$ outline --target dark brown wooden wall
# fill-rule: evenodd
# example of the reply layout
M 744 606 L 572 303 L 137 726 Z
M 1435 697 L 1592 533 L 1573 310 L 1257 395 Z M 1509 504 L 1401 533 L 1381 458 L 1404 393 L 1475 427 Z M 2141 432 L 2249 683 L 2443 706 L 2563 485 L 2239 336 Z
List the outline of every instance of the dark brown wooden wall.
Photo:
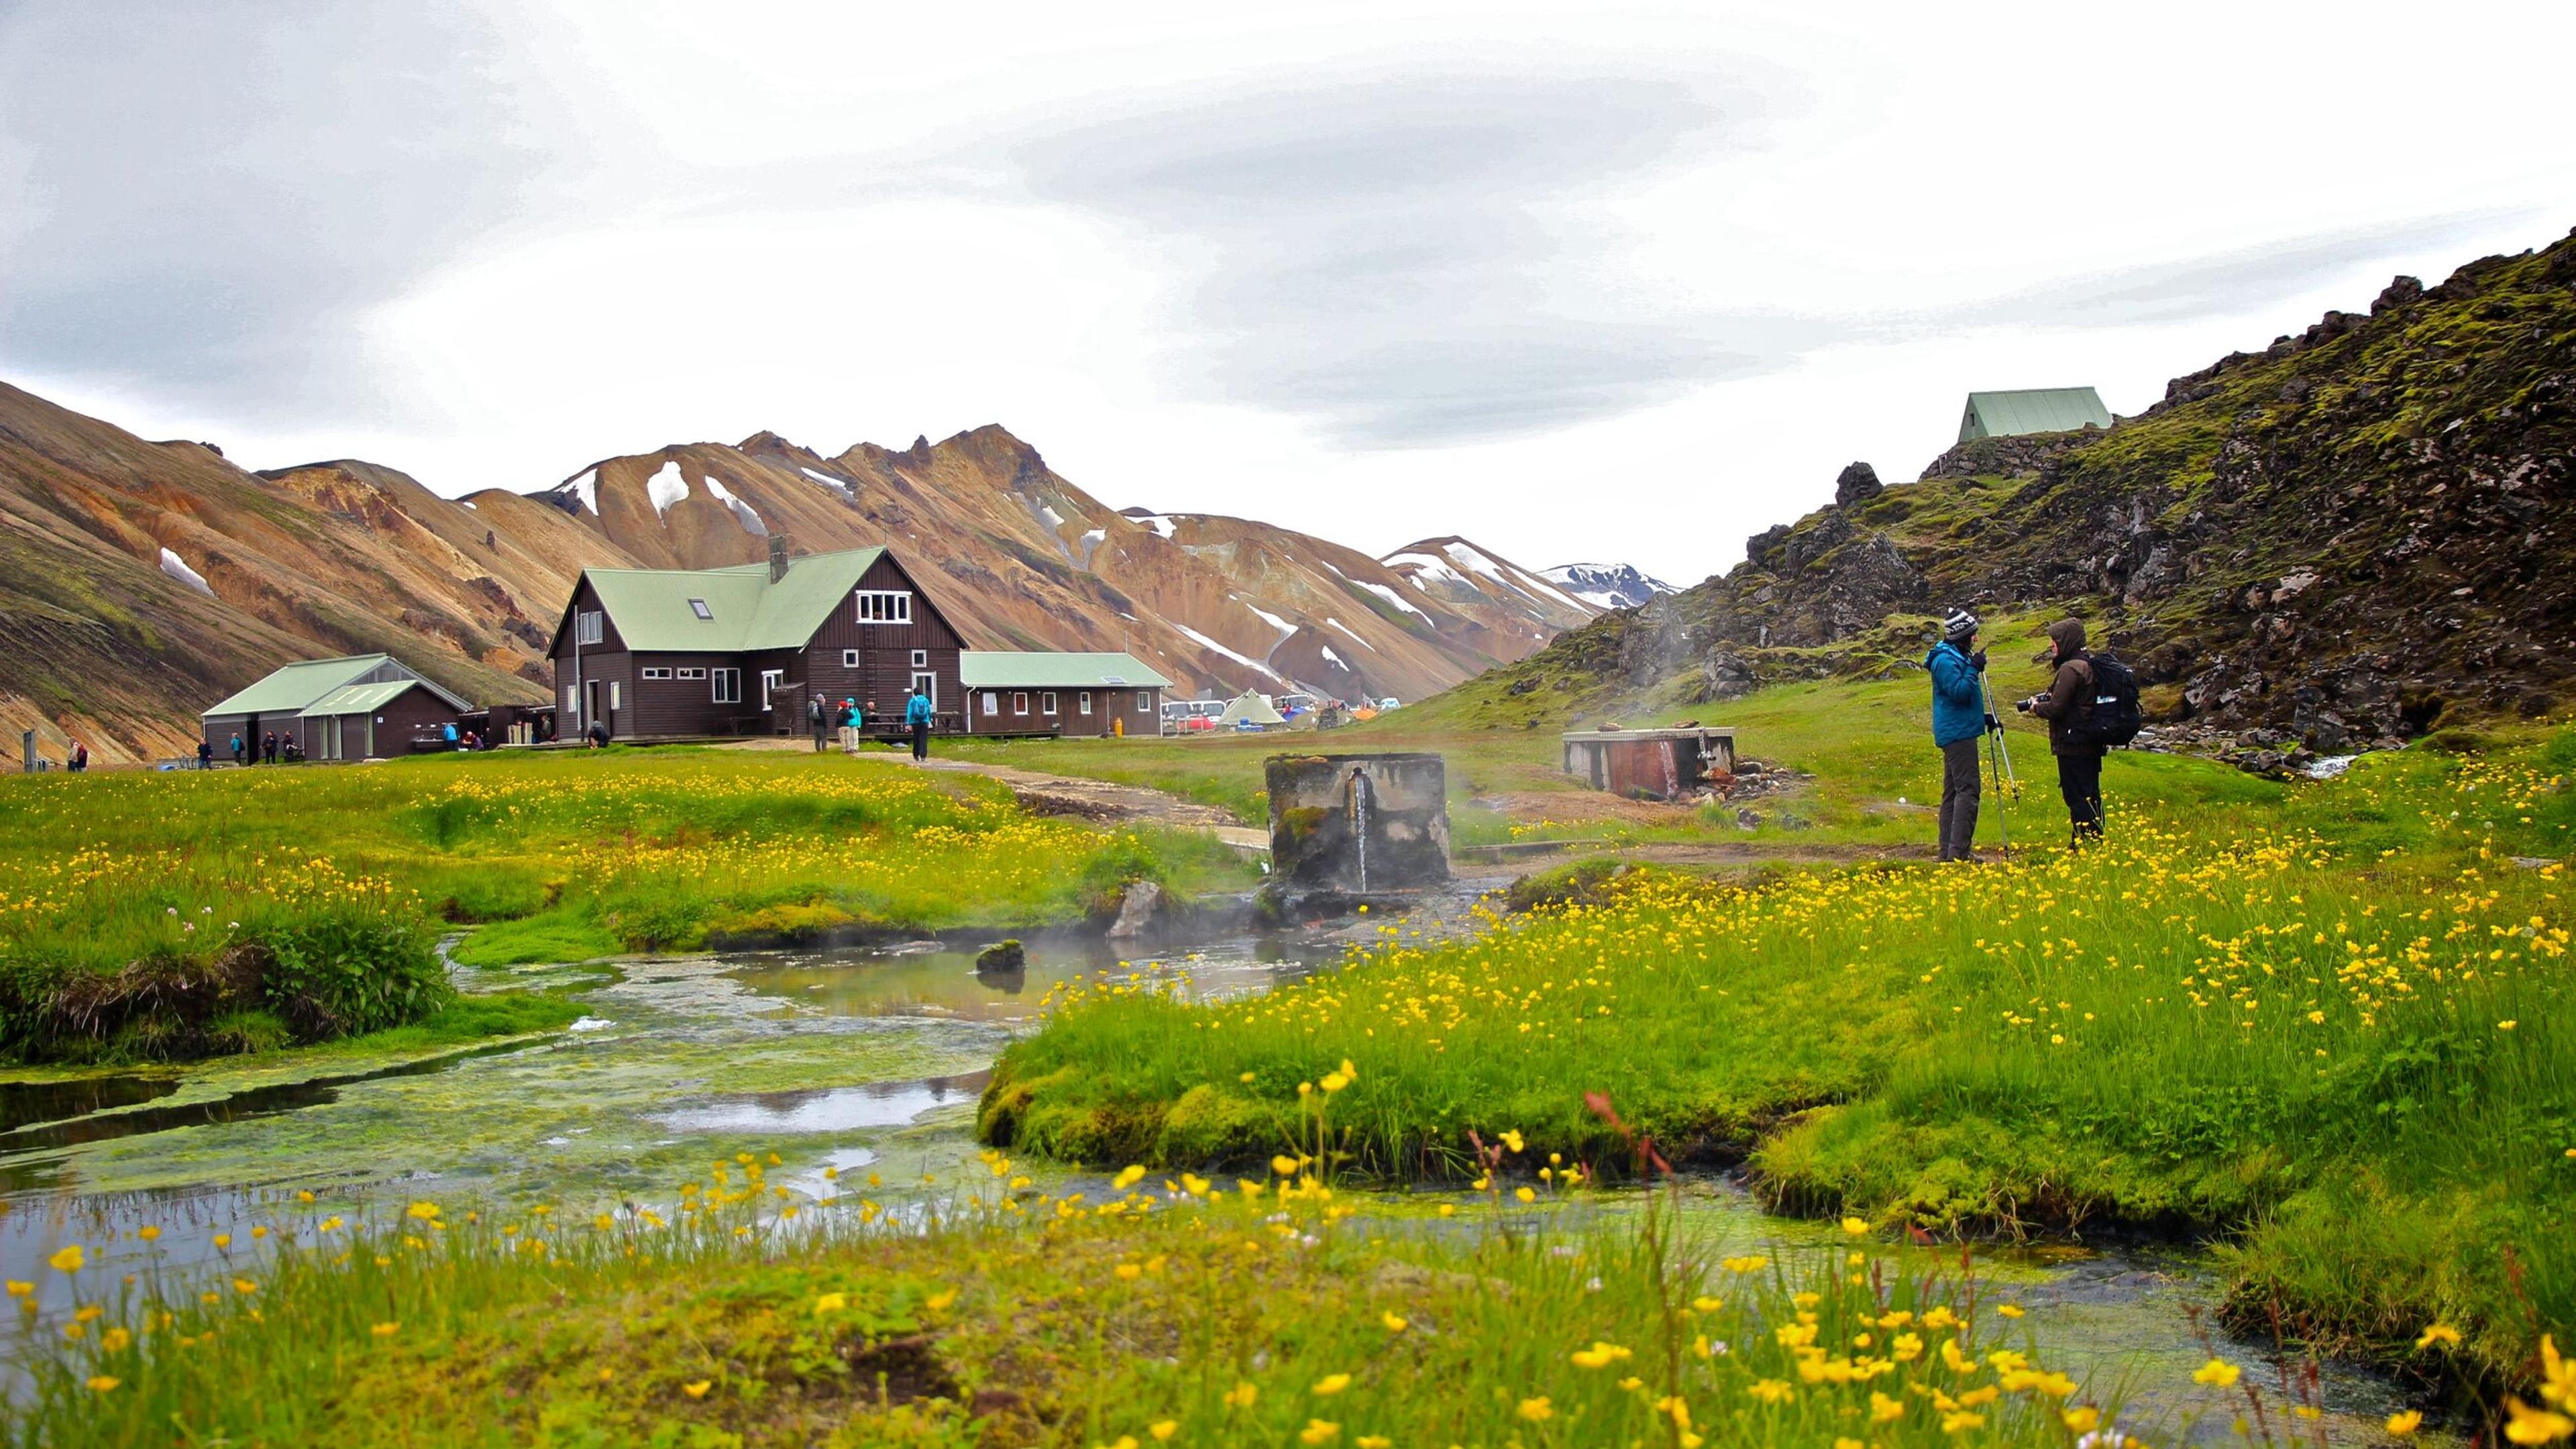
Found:
M 1140 691 L 1132 687 L 1096 687 L 1092 690 L 1093 710 L 1087 717 L 1080 710 L 1081 689 L 1057 689 L 1058 714 L 1050 716 L 1043 712 L 1045 690 L 1038 688 L 978 687 L 967 702 L 967 729 L 979 733 L 1035 733 L 1057 728 L 1066 736 L 1105 736 L 1113 733 L 1115 721 L 1123 721 L 1127 737 L 1159 735 L 1161 690 L 1148 689 L 1141 692 L 1149 704 L 1141 710 L 1135 706 Z M 983 695 L 996 694 L 997 711 L 989 716 L 983 712 Z M 1027 697 L 1027 713 L 1014 713 L 1015 698 L 1024 693 Z
M 909 693 L 914 649 L 928 652 L 927 670 L 937 676 L 936 706 L 943 717 L 961 713 L 965 696 L 959 677 L 960 636 L 936 604 L 888 554 L 871 567 L 856 586 L 858 590 L 903 589 L 914 593 L 912 625 L 860 624 L 854 599 L 845 599 L 823 623 L 804 652 L 793 730 L 802 730 L 802 699 L 818 692 L 833 702 L 855 696 L 863 705 L 873 698 L 879 708 L 873 717 L 899 718 Z M 853 670 L 842 663 L 844 650 L 861 650 L 860 666 Z

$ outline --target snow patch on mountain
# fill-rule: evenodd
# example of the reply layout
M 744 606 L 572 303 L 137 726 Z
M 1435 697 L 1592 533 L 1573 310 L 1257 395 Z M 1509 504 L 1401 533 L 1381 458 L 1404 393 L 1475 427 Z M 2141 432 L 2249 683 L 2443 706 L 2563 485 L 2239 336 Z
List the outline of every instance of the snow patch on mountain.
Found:
M 209 583 L 203 576 L 185 562 L 179 554 L 167 547 L 159 549 L 159 568 L 165 575 L 187 586 L 211 597 L 214 593 Z
M 713 473 L 709 471 L 703 479 L 711 495 L 730 509 L 746 532 L 755 536 L 766 537 L 770 530 L 751 505 L 730 491 Z
M 1508 568 L 1462 541 L 1445 544 L 1443 551 L 1450 559 L 1472 571 L 1526 596 L 1542 596 L 1570 608 L 1581 608 L 1576 600 L 1546 581 L 1515 568 Z
M 1346 583 L 1372 593 L 1398 609 L 1415 615 L 1430 624 L 1430 616 L 1390 587 L 1368 581 L 1353 579 L 1327 560 L 1325 567 Z
M 667 461 L 647 483 L 647 494 L 659 517 L 665 517 L 670 507 L 689 496 L 690 489 L 677 461 Z
M 594 516 L 598 516 L 597 495 L 597 468 L 593 467 L 560 485 L 556 491 L 560 492 L 568 490 L 576 496 L 583 507 Z
M 846 481 L 818 471 L 800 466 L 799 471 L 813 481 L 833 492 L 845 502 L 855 502 L 855 493 Z
M 1283 684 L 1287 683 L 1286 679 L 1264 663 L 1250 658 L 1185 625 L 1174 622 L 1172 627 L 1196 643 L 1226 658 L 1256 670 Z
M 1379 652 L 1367 640 L 1340 622 L 1337 618 L 1327 617 L 1325 621 L 1326 625 L 1344 634 L 1354 642 L 1373 652 Z

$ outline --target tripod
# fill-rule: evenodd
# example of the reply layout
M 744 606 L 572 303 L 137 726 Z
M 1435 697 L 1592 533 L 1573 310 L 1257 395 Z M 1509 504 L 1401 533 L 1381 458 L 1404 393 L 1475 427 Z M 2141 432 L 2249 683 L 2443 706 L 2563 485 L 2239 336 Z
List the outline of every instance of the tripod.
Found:
M 2016 802 L 2020 797 L 2020 788 L 2011 761 L 2003 724 L 1993 710 L 1990 686 L 1981 670 L 1978 676 L 1985 712 L 1988 765 L 1997 795 L 1996 820 L 2004 854 L 2009 859 L 2009 829 L 2002 802 L 2007 795 Z

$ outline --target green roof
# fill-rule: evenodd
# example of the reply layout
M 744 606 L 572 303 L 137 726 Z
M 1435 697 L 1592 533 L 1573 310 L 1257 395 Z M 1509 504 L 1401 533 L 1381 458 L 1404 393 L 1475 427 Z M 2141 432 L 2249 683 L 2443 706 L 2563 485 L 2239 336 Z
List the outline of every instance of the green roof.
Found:
M 204 716 L 233 715 L 282 715 L 300 712 L 320 698 L 392 661 L 386 653 L 371 654 L 290 663 L 203 711 Z
M 766 562 L 704 570 L 589 569 L 585 573 L 629 650 L 653 652 L 721 652 L 797 648 L 808 642 L 838 604 L 850 597 L 860 579 L 885 551 L 880 547 L 795 558 L 784 578 L 772 584 Z M 709 617 L 700 619 L 691 601 L 704 601 Z
M 1171 681 L 1130 654 L 1122 652 L 1023 652 L 970 650 L 960 653 L 960 682 L 967 688 L 1169 688 Z
M 322 717 L 371 713 L 413 688 L 426 685 L 426 681 L 411 679 L 347 685 L 334 690 L 300 712 L 303 717 Z
M 2089 425 L 2108 428 L 2115 421 L 2091 386 L 2075 388 L 2041 389 L 1971 393 L 1968 398 L 1958 440 L 2068 431 Z

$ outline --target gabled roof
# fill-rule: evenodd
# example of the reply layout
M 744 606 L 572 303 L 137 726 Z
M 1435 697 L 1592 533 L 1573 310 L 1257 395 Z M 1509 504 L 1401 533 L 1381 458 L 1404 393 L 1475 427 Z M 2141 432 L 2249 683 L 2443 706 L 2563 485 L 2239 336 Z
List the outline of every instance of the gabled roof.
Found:
M 655 652 L 724 652 L 802 647 L 884 553 L 880 547 L 795 558 L 784 578 L 772 584 L 766 562 L 704 570 L 589 569 L 584 572 L 629 650 Z M 711 617 L 700 619 L 690 601 L 703 600 Z
M 320 698 L 392 661 L 381 653 L 288 663 L 242 690 L 203 710 L 203 717 L 243 714 L 281 715 L 299 712 Z
M 300 712 L 305 718 L 368 714 L 415 688 L 424 688 L 462 713 L 471 707 L 467 703 L 426 679 L 407 678 L 397 680 L 352 684 L 334 690 Z
M 972 650 L 960 652 L 960 678 L 965 688 L 1170 688 L 1171 681 L 1130 654 L 1122 652 L 1022 652 Z
M 1968 395 L 1959 441 L 1980 437 L 2000 437 L 2075 430 L 2090 425 L 2108 428 L 2114 420 L 2093 387 L 1977 392 Z

